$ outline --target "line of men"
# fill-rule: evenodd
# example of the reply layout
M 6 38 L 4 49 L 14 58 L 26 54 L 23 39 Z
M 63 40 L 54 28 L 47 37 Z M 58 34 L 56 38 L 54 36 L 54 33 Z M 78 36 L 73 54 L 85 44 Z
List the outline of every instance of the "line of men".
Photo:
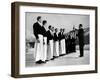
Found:
M 33 24 L 33 28 L 34 34 L 36 38 L 35 49 L 35 62 L 38 63 L 45 63 L 50 60 L 53 60 L 58 57 L 66 54 L 67 52 L 68 51 L 68 52 L 72 51 L 73 50 L 73 52 L 75 51 L 75 44 L 73 48 L 71 48 L 71 45 L 72 44 L 66 44 L 71 42 L 69 41 L 71 40 L 69 35 L 67 39 L 65 36 L 65 33 L 64 35 L 65 29 L 63 29 L 61 28 L 59 33 L 58 34 L 58 29 L 53 27 L 50 25 L 49 26 L 47 32 L 45 28 L 46 26 L 47 28 L 47 21 L 45 20 L 42 21 L 42 20 L 41 16 L 38 16 L 37 18 L 37 22 Z M 66 39 L 65 41 L 65 37 Z M 69 38 L 70 40 L 68 40 Z M 73 38 L 72 40 L 74 40 Z M 68 49 L 70 50 L 66 50 Z M 69 49 L 72 49 L 72 50 L 71 50 Z
M 73 30 L 71 33 L 67 34 L 65 38 L 66 48 L 66 53 L 69 53 L 76 52 L 76 35 Z

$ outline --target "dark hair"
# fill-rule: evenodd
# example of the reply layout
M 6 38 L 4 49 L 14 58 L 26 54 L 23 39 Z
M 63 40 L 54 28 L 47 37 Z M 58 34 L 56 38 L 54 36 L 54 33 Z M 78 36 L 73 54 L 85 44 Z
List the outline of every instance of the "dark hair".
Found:
M 64 33 L 65 29 L 65 28 L 63 28 L 62 30 Z
M 62 28 L 59 30 L 62 31 Z
M 75 29 L 75 27 L 72 28 Z
M 53 26 L 52 28 L 54 28 Z
M 41 20 L 41 16 L 38 16 L 37 19 L 38 22 L 40 18 Z
M 59 29 L 55 28 L 55 32 L 56 31 Z
M 79 27 L 82 27 L 82 24 L 79 24 Z
M 69 40 L 71 37 L 69 34 L 68 36 Z
M 51 29 L 51 25 L 50 24 L 48 28 Z
M 46 20 L 43 20 L 42 24 L 44 25 L 48 22 Z

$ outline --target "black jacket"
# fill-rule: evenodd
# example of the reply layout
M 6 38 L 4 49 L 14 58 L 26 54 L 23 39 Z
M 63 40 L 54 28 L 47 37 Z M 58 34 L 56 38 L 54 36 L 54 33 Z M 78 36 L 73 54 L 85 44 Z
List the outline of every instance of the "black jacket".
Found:
M 38 34 L 42 34 L 41 25 L 37 22 L 33 24 L 33 32 L 37 40 L 39 38 L 38 35 Z
M 62 32 L 59 32 L 58 37 L 59 37 L 59 41 L 63 39 L 63 34 L 60 33 Z
M 59 39 L 59 38 L 55 32 L 54 34 L 54 41 L 58 41 Z
M 43 26 L 41 27 L 42 33 L 42 35 L 45 37 L 47 37 L 47 33 L 45 28 Z
M 47 44 L 50 42 L 48 41 L 53 39 L 53 37 L 51 33 L 49 29 L 46 33 L 47 37 Z
M 84 45 L 84 30 L 83 29 L 79 29 L 78 32 L 79 44 L 80 45 Z

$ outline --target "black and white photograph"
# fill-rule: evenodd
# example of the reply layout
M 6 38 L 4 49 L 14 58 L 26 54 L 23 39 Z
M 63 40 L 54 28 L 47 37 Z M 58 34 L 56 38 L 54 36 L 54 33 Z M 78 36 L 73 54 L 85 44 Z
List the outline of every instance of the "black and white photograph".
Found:
M 60 14 L 46 13 L 42 13 L 26 12 L 25 15 L 25 37 L 26 51 L 25 55 L 26 57 L 25 61 L 26 67 L 42 67 L 59 66 L 77 65 L 86 65 L 90 64 L 90 28 L 90 17 L 89 15 L 75 14 Z
M 46 76 L 63 75 L 72 74 L 91 73 L 97 73 L 97 7 L 89 6 L 61 5 L 53 4 L 25 3 L 23 2 L 21 3 L 17 2 L 19 3 L 14 3 L 12 7 L 12 14 L 13 18 L 12 19 L 12 33 L 13 31 L 12 38 L 12 72 L 15 77 L 27 77 Z

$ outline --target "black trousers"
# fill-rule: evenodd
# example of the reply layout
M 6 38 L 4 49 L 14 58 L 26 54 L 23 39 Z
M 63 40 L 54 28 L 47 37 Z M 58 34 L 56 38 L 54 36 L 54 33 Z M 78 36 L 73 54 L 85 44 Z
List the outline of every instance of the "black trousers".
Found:
M 84 56 L 84 46 L 83 45 L 79 45 L 80 52 L 80 56 Z

